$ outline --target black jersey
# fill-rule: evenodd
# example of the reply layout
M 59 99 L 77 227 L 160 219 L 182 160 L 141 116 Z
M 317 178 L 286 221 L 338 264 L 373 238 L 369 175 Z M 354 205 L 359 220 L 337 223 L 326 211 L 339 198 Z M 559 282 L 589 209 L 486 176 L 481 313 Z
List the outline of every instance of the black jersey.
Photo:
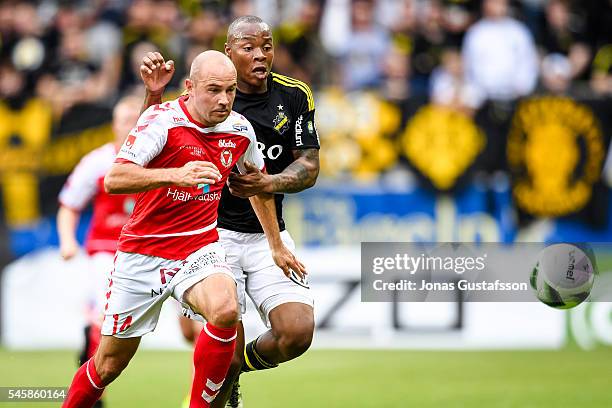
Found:
M 267 172 L 273 175 L 281 172 L 294 161 L 293 150 L 319 148 L 319 140 L 314 121 L 315 106 L 312 92 L 306 84 L 295 79 L 274 73 L 268 75 L 267 92 L 262 94 L 245 94 L 238 91 L 233 106 L 233 110 L 245 116 L 253 126 L 257 138 L 258 148 L 263 154 Z M 264 232 L 248 199 L 233 196 L 226 185 L 223 189 L 218 214 L 218 227 L 240 232 L 259 233 Z M 275 199 L 278 222 L 281 231 L 286 228 L 282 216 L 282 206 L 283 194 L 275 194 Z

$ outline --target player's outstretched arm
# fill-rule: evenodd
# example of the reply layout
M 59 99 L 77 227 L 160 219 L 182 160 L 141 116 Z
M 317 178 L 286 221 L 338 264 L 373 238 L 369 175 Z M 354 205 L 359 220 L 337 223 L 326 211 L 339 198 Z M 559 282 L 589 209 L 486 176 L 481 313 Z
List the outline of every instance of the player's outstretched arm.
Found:
M 200 184 L 213 184 L 221 179 L 221 175 L 216 166 L 212 163 L 204 161 L 192 161 L 179 168 L 165 168 L 155 169 L 145 168 L 133 163 L 115 163 L 105 177 L 104 182 L 105 191 L 111 194 L 125 194 L 142 192 L 166 186 L 172 185 L 185 187 L 196 186 Z
M 140 71 L 141 78 L 145 85 L 145 99 L 141 113 L 150 106 L 162 103 L 162 96 L 165 88 L 172 78 L 175 71 L 174 61 L 171 60 L 165 61 L 162 55 L 158 52 L 148 52 L 143 58 L 141 62 Z
M 289 277 L 292 270 L 302 278 L 306 275 L 305 267 L 284 244 L 281 239 L 276 214 L 275 200 L 273 194 L 262 193 L 249 198 L 251 204 L 255 212 L 267 238 L 272 255 L 275 262 L 283 271 L 285 275 Z
M 234 173 L 230 174 L 228 185 L 231 193 L 239 197 L 246 198 L 261 193 L 296 193 L 311 187 L 315 184 L 319 173 L 319 149 L 308 149 L 294 150 L 295 161 L 288 166 L 280 173 L 272 175 L 263 173 L 253 166 L 246 166 L 247 173 L 243 174 L 238 174 Z
M 61 204 L 57 216 L 57 226 L 60 245 L 60 254 L 64 260 L 68 260 L 74 257 L 78 253 L 79 245 L 76 236 L 76 231 L 80 216 L 80 212 Z

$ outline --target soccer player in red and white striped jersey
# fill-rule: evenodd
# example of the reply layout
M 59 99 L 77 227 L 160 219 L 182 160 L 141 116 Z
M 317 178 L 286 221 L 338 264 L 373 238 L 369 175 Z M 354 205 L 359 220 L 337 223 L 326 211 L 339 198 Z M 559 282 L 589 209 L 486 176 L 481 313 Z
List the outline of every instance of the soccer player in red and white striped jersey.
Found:
M 224 381 L 234 351 L 239 310 L 234 276 L 225 262 L 225 251 L 218 241 L 216 226 L 217 210 L 222 189 L 234 165 L 244 172 L 246 162 L 263 170 L 263 158 L 257 148 L 253 127 L 244 117 L 231 111 L 236 89 L 236 69 L 224 54 L 209 50 L 197 56 L 192 64 L 189 78 L 185 82 L 187 94 L 173 101 L 151 107 L 145 111 L 124 144 L 115 163 L 105 178 L 105 188 L 113 193 L 138 193 L 133 214 L 121 233 L 115 263 L 106 295 L 107 302 L 100 346 L 96 354 L 79 369 L 72 383 L 63 407 L 91 407 L 100 396 L 104 388 L 118 376 L 136 352 L 141 336 L 155 329 L 163 301 L 171 296 L 180 302 L 191 316 L 206 322 L 194 349 L 194 375 L 190 403 L 191 408 L 209 407 Z M 271 249 L 280 266 L 303 272 L 305 268 L 284 245 L 279 235 L 273 196 L 262 194 L 252 198 L 252 204 L 264 228 Z

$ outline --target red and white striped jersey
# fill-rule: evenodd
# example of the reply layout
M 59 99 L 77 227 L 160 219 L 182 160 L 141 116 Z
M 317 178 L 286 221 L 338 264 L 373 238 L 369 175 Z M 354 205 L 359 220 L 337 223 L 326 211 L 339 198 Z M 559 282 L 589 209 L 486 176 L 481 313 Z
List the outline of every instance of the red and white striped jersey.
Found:
M 117 241 L 122 228 L 128 220 L 134 206 L 135 195 L 111 195 L 106 193 L 103 186 L 104 176 L 113 164 L 116 154 L 115 147 L 111 142 L 92 151 L 84 156 L 68 178 L 59 195 L 59 201 L 61 205 L 80 212 L 89 202 L 93 202 L 93 214 L 85 244 L 85 248 L 90 255 L 99 252 L 107 252 L 114 253 L 117 248 Z
M 261 169 L 265 168 L 263 157 L 257 148 L 256 138 L 251 124 L 240 114 L 232 112 L 225 121 L 213 127 L 206 128 L 191 117 L 185 105 L 188 96 L 182 96 L 175 100 L 149 107 L 141 116 L 136 126 L 130 133 L 117 157 L 116 162 L 131 162 L 147 168 L 179 168 L 191 161 L 207 161 L 215 163 L 223 178 L 215 184 L 192 187 L 170 186 L 138 193 L 133 214 L 121 233 L 118 248 L 122 251 L 178 260 L 183 259 L 203 246 L 218 240 L 216 228 L 217 212 L 222 189 L 234 165 L 243 173 L 245 159 L 251 162 Z

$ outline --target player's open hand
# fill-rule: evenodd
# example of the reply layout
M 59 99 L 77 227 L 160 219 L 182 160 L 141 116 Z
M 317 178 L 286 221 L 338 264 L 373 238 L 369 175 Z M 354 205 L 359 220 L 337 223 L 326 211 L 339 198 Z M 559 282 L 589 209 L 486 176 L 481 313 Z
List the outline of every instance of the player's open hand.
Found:
M 77 241 L 73 240 L 65 240 L 67 241 L 62 241 L 60 245 L 60 254 L 63 259 L 67 261 L 71 259 L 77 254 L 79 250 L 79 246 Z
M 228 179 L 228 186 L 231 194 L 243 198 L 247 198 L 262 193 L 270 193 L 270 176 L 264 173 L 252 163 L 245 161 L 244 165 L 247 172 L 244 174 L 231 173 Z
M 221 180 L 221 174 L 215 164 L 205 161 L 192 161 L 177 169 L 177 180 L 176 185 L 184 187 L 196 186 L 202 184 L 207 184 L 211 185 Z
M 272 256 L 276 265 L 279 266 L 287 277 L 290 277 L 292 271 L 301 279 L 305 278 L 307 274 L 305 267 L 286 246 L 282 245 L 280 247 L 272 249 Z
M 171 79 L 175 71 L 174 61 L 171 60 L 165 61 L 162 55 L 158 52 L 148 52 L 142 60 L 140 68 L 140 75 L 148 91 L 153 93 L 162 92 Z

